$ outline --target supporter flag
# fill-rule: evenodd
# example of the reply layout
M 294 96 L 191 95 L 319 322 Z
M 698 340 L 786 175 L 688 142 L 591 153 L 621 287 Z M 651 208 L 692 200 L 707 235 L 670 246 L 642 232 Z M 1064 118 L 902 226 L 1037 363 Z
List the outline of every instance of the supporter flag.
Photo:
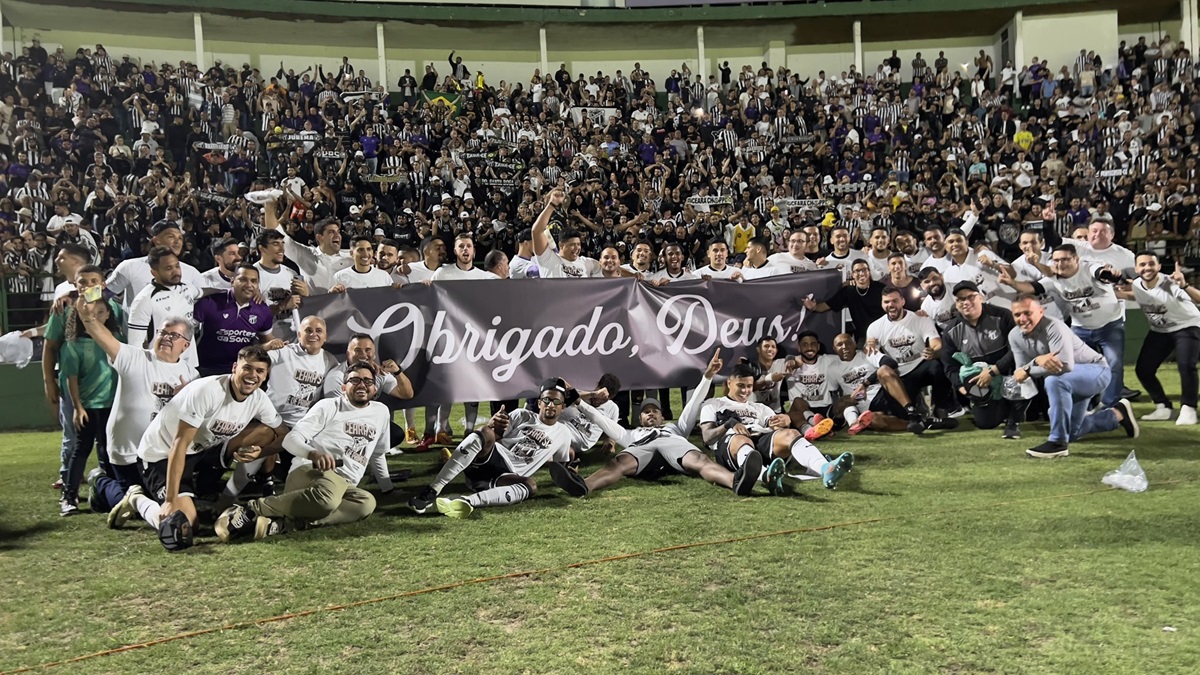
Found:
M 460 95 L 456 93 L 448 93 L 433 91 L 422 91 L 422 101 L 435 106 L 439 103 L 449 108 L 452 116 L 457 116 L 459 112 L 459 103 Z

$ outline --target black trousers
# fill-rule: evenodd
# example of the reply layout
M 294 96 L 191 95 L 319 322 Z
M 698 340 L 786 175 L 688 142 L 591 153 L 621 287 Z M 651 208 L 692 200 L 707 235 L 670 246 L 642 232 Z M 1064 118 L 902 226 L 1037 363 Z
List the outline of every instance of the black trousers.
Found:
M 1181 405 L 1196 407 L 1200 380 L 1197 373 L 1197 363 L 1200 358 L 1200 327 L 1190 327 L 1167 333 L 1162 333 L 1151 331 L 1147 335 L 1137 359 L 1135 371 L 1139 381 L 1149 394 L 1154 402 L 1171 406 L 1156 373 L 1158 369 L 1174 350 L 1181 381 Z
M 1010 422 L 1019 424 L 1025 420 L 1025 413 L 1029 406 L 1030 401 L 1026 400 L 1012 401 L 1005 399 L 989 401 L 985 404 L 971 404 L 971 410 L 976 428 L 986 430 L 998 428 L 1002 424 Z
M 921 390 L 926 386 L 930 386 L 932 390 L 932 402 L 934 407 L 949 410 L 956 407 L 955 397 L 950 381 L 945 375 L 939 361 L 933 360 L 922 360 L 918 366 L 907 374 L 900 377 L 911 400 L 916 406 L 921 399 Z

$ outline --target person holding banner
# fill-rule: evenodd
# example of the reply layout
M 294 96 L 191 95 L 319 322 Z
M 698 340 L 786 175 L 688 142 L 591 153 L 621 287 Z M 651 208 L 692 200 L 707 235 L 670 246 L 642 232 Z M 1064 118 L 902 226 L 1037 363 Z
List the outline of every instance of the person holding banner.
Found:
M 729 253 L 729 248 L 726 240 L 722 238 L 713 238 L 708 243 L 707 250 L 709 264 L 696 270 L 695 274 L 702 279 L 707 280 L 716 279 L 720 280 L 743 281 L 743 275 L 740 269 L 727 264 Z
M 816 265 L 806 257 L 807 242 L 805 233 L 799 230 L 791 232 L 787 239 L 787 251 L 772 254 L 767 258 L 767 262 L 772 265 L 783 268 L 792 273 L 818 269 Z

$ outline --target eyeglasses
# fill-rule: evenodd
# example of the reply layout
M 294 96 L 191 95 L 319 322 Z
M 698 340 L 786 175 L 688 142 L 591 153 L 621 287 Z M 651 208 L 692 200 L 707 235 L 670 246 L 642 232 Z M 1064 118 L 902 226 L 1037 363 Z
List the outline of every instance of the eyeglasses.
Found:
M 158 335 L 162 338 L 173 341 L 176 340 L 189 340 L 185 336 L 177 332 L 170 331 L 164 330 L 159 330 Z
M 538 400 L 545 405 L 562 406 L 565 402 L 562 400 L 549 397 L 542 397 Z
M 355 386 L 364 385 L 373 386 L 375 382 L 374 378 L 350 377 L 345 380 L 345 383 Z

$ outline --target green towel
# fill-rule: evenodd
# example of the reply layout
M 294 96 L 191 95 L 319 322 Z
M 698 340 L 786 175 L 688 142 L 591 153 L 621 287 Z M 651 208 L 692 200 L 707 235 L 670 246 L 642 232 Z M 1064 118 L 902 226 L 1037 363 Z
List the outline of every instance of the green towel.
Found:
M 973 386 L 969 384 L 970 379 L 975 377 L 980 374 L 987 365 L 983 363 L 974 363 L 969 356 L 962 352 L 956 352 L 951 358 L 961 364 L 959 374 L 964 387 L 970 392 Z M 987 398 L 991 400 L 999 400 L 1002 396 L 1002 378 L 998 377 L 993 377 L 990 384 L 990 394 Z

